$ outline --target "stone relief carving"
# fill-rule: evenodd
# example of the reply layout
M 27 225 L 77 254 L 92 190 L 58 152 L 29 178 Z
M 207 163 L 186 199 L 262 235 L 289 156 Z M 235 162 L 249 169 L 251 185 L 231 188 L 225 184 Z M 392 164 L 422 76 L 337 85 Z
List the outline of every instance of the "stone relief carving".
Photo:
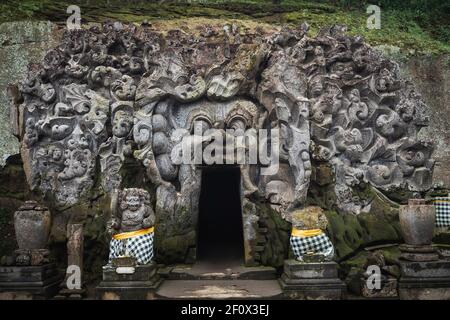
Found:
M 111 207 L 112 216 L 108 224 L 108 229 L 111 234 L 135 231 L 151 227 L 155 225 L 155 215 L 150 203 L 150 196 L 148 192 L 142 189 L 134 188 L 130 188 L 128 189 L 118 190 L 112 198 Z
M 113 195 L 111 203 L 111 218 L 107 225 L 109 233 L 113 235 L 110 245 L 109 261 L 114 263 L 114 259 L 126 258 L 133 258 L 139 264 L 147 264 L 153 257 L 153 245 L 155 218 L 155 214 L 150 203 L 150 195 L 146 190 L 135 188 L 129 188 L 116 191 Z
M 232 129 L 235 136 L 250 129 L 279 129 L 281 142 L 279 150 L 280 164 L 278 172 L 270 176 L 261 176 L 250 165 L 241 166 L 245 198 L 262 197 L 284 217 L 305 204 L 313 163 L 328 162 L 332 164 L 336 178 L 335 190 L 337 198 L 336 206 L 341 212 L 357 214 L 367 209 L 368 204 L 353 194 L 352 188 L 364 182 L 386 192 L 399 188 L 419 192 L 430 188 L 433 164 L 431 143 L 417 138 L 420 128 L 427 125 L 426 107 L 412 86 L 400 78 L 397 65 L 366 45 L 362 38 L 346 36 L 343 28 L 337 26 L 322 30 L 316 38 L 307 37 L 307 24 L 295 29 L 284 29 L 273 35 L 249 34 L 241 37 L 237 28 L 214 31 L 208 25 L 200 35 L 185 34 L 176 30 L 163 34 L 147 26 L 136 27 L 117 23 L 73 31 L 67 31 L 60 46 L 50 51 L 42 63 L 19 85 L 18 122 L 21 150 L 28 181 L 33 189 L 38 189 L 62 207 L 73 205 L 87 196 L 95 184 L 96 170 L 100 172 L 100 183 L 104 191 L 110 193 L 122 185 L 121 169 L 126 157 L 140 161 L 147 171 L 147 177 L 156 189 L 157 211 L 194 210 L 199 184 L 198 171 L 195 166 L 174 163 L 171 154 L 179 148 L 179 140 L 172 135 L 178 129 L 186 129 L 192 136 L 193 124 L 197 120 L 203 131 L 213 128 L 221 130 Z M 218 41 L 215 36 L 225 32 L 223 40 Z M 172 209 L 162 207 L 168 201 Z

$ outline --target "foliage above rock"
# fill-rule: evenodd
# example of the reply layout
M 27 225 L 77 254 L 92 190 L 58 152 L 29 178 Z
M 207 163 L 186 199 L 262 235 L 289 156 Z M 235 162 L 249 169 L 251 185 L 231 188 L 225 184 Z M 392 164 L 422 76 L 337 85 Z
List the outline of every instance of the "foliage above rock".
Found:
M 103 22 L 107 20 L 118 20 L 124 22 L 154 22 L 159 20 L 172 21 L 183 20 L 182 25 L 190 25 L 188 18 L 217 19 L 228 21 L 237 19 L 254 21 L 256 23 L 280 25 L 284 23 L 298 25 L 305 21 L 311 24 L 313 33 L 321 28 L 335 24 L 346 24 L 351 35 L 363 35 L 371 45 L 392 45 L 400 48 L 408 54 L 419 52 L 428 53 L 450 53 L 449 40 L 449 7 L 446 1 L 381 1 L 377 1 L 381 8 L 381 30 L 369 30 L 366 26 L 367 17 L 366 8 L 370 3 L 366 1 L 308 1 L 284 0 L 277 3 L 267 0 L 238 0 L 228 1 L 206 0 L 197 1 L 193 0 L 133 1 L 106 0 L 92 1 L 72 1 L 28 0 L 23 1 L 15 0 L 0 5 L 0 22 L 28 19 L 45 20 L 61 23 L 65 23 L 69 15 L 65 12 L 69 5 L 80 5 L 83 22 Z

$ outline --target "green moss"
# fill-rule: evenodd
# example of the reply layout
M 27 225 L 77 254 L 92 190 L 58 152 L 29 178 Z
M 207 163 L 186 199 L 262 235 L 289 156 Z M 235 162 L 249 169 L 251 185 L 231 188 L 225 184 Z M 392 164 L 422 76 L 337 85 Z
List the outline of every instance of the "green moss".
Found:
M 280 267 L 283 265 L 285 259 L 288 258 L 289 252 L 289 242 L 291 227 L 290 223 L 282 219 L 278 213 L 276 212 L 265 203 L 255 203 L 259 216 L 259 225 L 266 228 L 271 231 L 265 235 L 266 241 L 264 246 L 264 250 L 260 253 L 260 263 L 267 266 Z
M 100 0 L 93 2 L 85 1 L 79 3 L 82 17 L 86 22 L 101 22 L 107 20 L 119 20 L 125 22 L 138 22 L 198 17 L 220 19 L 232 19 L 251 20 L 274 24 L 288 23 L 294 26 L 306 21 L 311 25 L 311 33 L 316 34 L 320 28 L 336 24 L 344 24 L 348 26 L 348 33 L 352 35 L 363 35 L 371 45 L 392 45 L 397 47 L 406 54 L 425 53 L 437 54 L 450 52 L 450 46 L 448 42 L 448 20 L 443 12 L 437 11 L 429 12 L 390 6 L 382 9 L 381 22 L 381 29 L 368 30 L 366 26 L 367 15 L 364 6 L 356 6 L 351 9 L 341 6 L 339 2 L 319 3 L 312 1 L 285 0 L 279 5 L 275 5 L 269 0 L 235 0 L 227 2 L 215 0 L 193 1 L 167 1 L 160 3 L 141 1 L 136 2 L 112 0 Z M 65 22 L 68 17 L 66 9 L 74 1 L 61 1 L 55 2 L 48 0 L 39 1 L 35 0 L 14 0 L 0 6 L 0 22 L 29 19 Z
M 364 230 L 366 230 L 365 238 L 364 240 L 369 243 L 374 243 L 390 241 L 400 241 L 399 236 L 395 228 L 391 226 L 389 222 L 386 219 L 375 216 L 373 213 L 363 213 L 358 216 L 358 221 Z
M 364 196 L 371 200 L 370 208 L 370 212 L 362 213 L 358 215 L 346 214 L 338 214 L 336 211 L 330 210 L 325 211 L 329 223 L 327 231 L 335 245 L 337 258 L 344 259 L 348 256 L 350 256 L 356 251 L 367 246 L 382 243 L 393 243 L 401 241 L 401 235 L 398 216 L 398 209 L 393 204 L 376 193 L 369 187 L 356 193 L 361 197 Z
M 369 255 L 369 251 L 362 250 L 344 260 L 339 263 L 340 271 L 343 275 L 345 277 L 351 273 L 362 274 L 364 271 L 364 266 L 366 265 Z M 395 265 L 398 263 L 398 259 L 401 253 L 397 245 L 392 247 L 390 247 L 379 249 L 383 254 L 385 261 L 387 265 Z
M 192 231 L 185 234 L 179 235 L 173 235 L 169 237 L 163 236 L 162 237 L 162 233 L 155 233 L 155 241 L 156 261 L 167 264 L 189 262 L 190 256 L 192 252 L 191 248 L 195 246 L 196 242 L 195 231 Z
M 346 274 L 349 273 L 352 268 L 355 268 L 361 270 L 366 262 L 368 257 L 368 252 L 363 250 L 350 258 L 346 260 L 341 262 L 339 265 L 342 272 Z
M 350 215 L 340 215 L 334 211 L 326 211 L 325 213 L 329 222 L 327 232 L 329 235 L 335 246 L 336 254 L 337 258 L 340 259 L 351 254 L 360 247 L 361 247 L 364 242 L 365 230 L 361 226 L 356 216 Z

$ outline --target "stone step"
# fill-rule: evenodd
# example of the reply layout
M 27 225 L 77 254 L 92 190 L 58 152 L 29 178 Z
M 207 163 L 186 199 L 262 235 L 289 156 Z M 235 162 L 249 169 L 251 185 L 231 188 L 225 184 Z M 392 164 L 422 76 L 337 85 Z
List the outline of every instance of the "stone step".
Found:
M 282 297 L 282 292 L 277 280 L 262 280 L 258 281 L 250 280 L 166 280 L 156 292 L 156 297 L 164 299 L 277 299 Z
M 179 265 L 181 266 L 176 266 L 169 270 L 163 271 L 162 277 L 165 277 L 170 280 L 245 280 L 272 280 L 277 279 L 277 274 L 275 268 L 263 266 L 253 267 L 235 266 L 227 268 L 213 267 L 206 265 L 199 265 L 187 266 Z

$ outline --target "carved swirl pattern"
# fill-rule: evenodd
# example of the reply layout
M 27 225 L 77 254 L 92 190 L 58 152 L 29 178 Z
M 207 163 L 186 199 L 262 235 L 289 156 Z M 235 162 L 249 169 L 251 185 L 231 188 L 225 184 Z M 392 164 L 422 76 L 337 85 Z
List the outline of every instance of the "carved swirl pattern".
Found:
M 156 185 L 173 186 L 186 190 L 182 183 L 192 183 L 193 172 L 171 162 L 170 154 L 178 142 L 170 138 L 173 131 L 180 128 L 190 129 L 194 120 L 199 120 L 203 128 L 264 129 L 276 128 L 280 130 L 280 167 L 276 175 L 258 177 L 247 168 L 243 176 L 246 195 L 259 192 L 282 213 L 289 211 L 304 204 L 310 180 L 312 161 L 330 162 L 334 167 L 338 205 L 343 212 L 359 213 L 364 205 L 352 193 L 352 186 L 367 182 L 384 191 L 401 188 L 422 192 L 430 187 L 433 164 L 431 143 L 417 139 L 418 130 L 427 124 L 426 108 L 419 95 L 410 84 L 399 77 L 398 66 L 366 45 L 360 37 L 345 36 L 341 27 L 336 26 L 322 31 L 314 38 L 308 37 L 306 24 L 294 30 L 284 29 L 275 34 L 239 34 L 239 29 L 228 30 L 219 38 L 209 31 L 196 36 L 175 30 L 162 34 L 148 26 L 137 27 L 115 23 L 81 30 L 67 31 L 58 47 L 48 52 L 41 64 L 32 68 L 27 79 L 20 83 L 19 123 L 22 155 L 29 184 L 62 206 L 73 205 L 89 194 L 95 184 L 96 172 L 100 172 L 100 185 L 107 193 L 121 187 L 121 168 L 126 157 L 135 157 L 146 167 L 149 178 Z

